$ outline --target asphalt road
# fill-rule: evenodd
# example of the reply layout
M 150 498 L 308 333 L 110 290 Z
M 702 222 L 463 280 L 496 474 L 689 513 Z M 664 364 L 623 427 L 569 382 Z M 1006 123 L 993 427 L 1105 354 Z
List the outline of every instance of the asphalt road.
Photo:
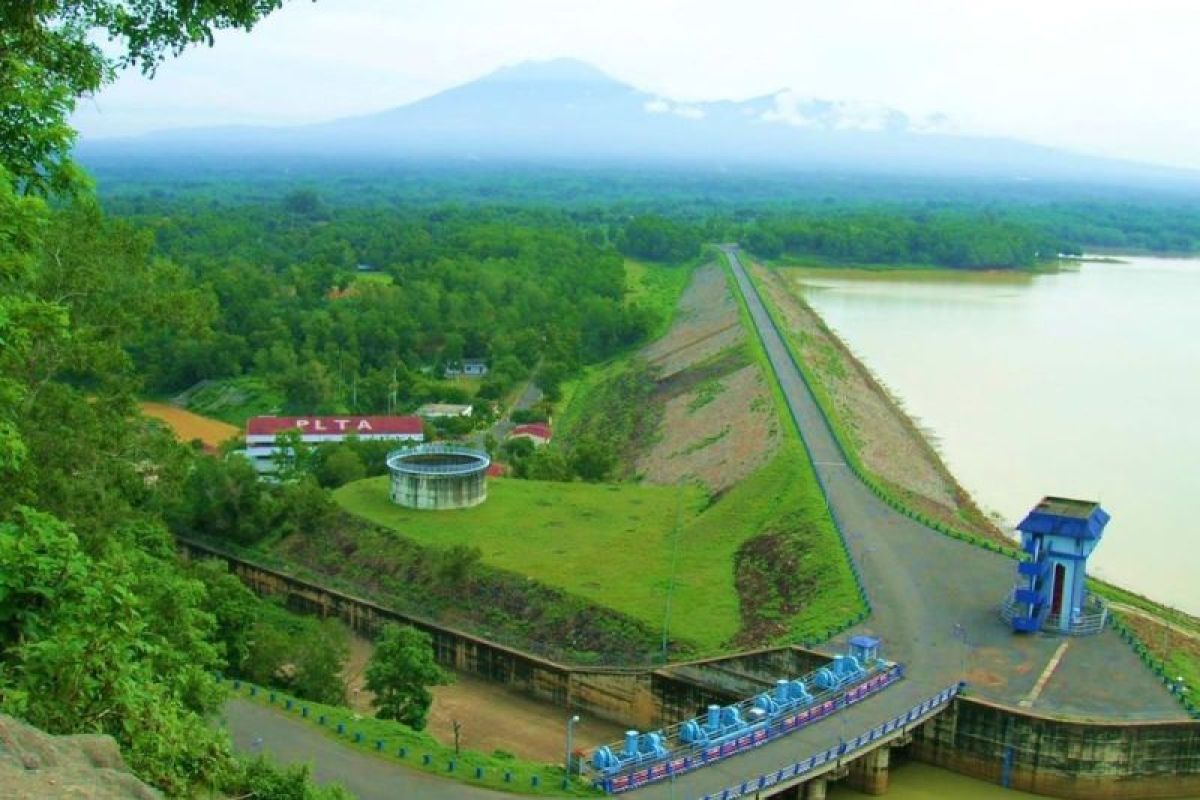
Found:
M 828 506 L 844 532 L 871 599 L 874 612 L 865 624 L 838 637 L 824 649 L 844 653 L 847 639 L 858 632 L 870 633 L 882 639 L 881 655 L 906 665 L 907 678 L 874 697 L 810 727 L 745 754 L 680 777 L 673 785 L 662 783 L 632 793 L 639 798 L 694 798 L 717 793 L 744 780 L 774 772 L 897 716 L 957 680 L 967 679 L 970 693 L 1015 706 L 1029 695 L 1063 639 L 1046 635 L 1016 636 L 1000 621 L 996 608 L 1015 582 L 1014 562 L 1001 555 L 946 537 L 889 508 L 851 473 L 818 407 L 733 248 L 724 248 L 758 333 L 825 490 Z M 1032 709 L 1113 719 L 1185 719 L 1183 711 L 1112 630 L 1098 636 L 1074 639 Z
M 956 681 L 967 679 L 970 693 L 1014 706 L 1029 695 L 1063 639 L 1044 635 L 1016 636 L 999 620 L 996 607 L 1014 583 L 1015 568 L 1009 559 L 936 533 L 882 504 L 849 470 L 827 425 L 733 248 L 727 248 L 734 275 L 824 488 L 829 508 L 844 532 L 871 599 L 874 612 L 867 622 L 827 645 L 829 652 L 844 652 L 848 636 L 865 631 L 882 639 L 882 656 L 905 664 L 908 677 L 874 697 L 771 744 L 686 775 L 671 784 L 659 783 L 631 793 L 639 799 L 697 798 L 783 768 L 901 714 Z M 263 736 L 265 748 L 284 762 L 311 762 L 318 780 L 337 780 L 363 800 L 379 798 L 497 798 L 501 795 L 442 780 L 350 749 L 291 719 L 246 701 L 232 700 L 226 708 L 227 721 L 238 746 L 249 751 L 254 737 Z M 1071 640 L 1063 659 L 1048 680 L 1031 710 L 1075 714 L 1097 719 L 1186 719 L 1185 714 L 1161 685 L 1111 630 L 1100 635 Z
M 295 718 L 245 699 L 231 698 L 224 707 L 223 720 L 238 751 L 253 754 L 265 752 L 274 760 L 284 764 L 306 763 L 311 766 L 314 779 L 321 784 L 339 783 L 360 800 L 417 800 L 421 798 L 436 798 L 440 800 L 497 800 L 513 796 L 476 788 L 405 767 L 334 740 Z

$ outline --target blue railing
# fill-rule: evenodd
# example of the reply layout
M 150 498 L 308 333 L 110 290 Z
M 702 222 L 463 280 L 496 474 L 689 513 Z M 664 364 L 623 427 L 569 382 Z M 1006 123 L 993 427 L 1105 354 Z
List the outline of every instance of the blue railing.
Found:
M 900 680 L 904 674 L 902 666 L 894 663 L 886 670 L 832 698 L 821 701 L 796 712 L 779 716 L 768 725 L 722 743 L 698 748 L 687 754 L 675 753 L 662 760 L 626 773 L 600 778 L 594 781 L 595 786 L 610 794 L 616 794 L 631 790 L 703 767 L 745 751 L 753 749 L 807 726 L 840 710 L 855 704 Z
M 388 469 L 393 473 L 400 473 L 414 475 L 460 475 L 486 471 L 491 462 L 490 456 L 484 451 L 453 444 L 424 444 L 389 451 L 385 460 Z M 410 460 L 416 458 L 444 456 L 459 459 L 451 463 Z
M 734 800 L 754 793 L 786 781 L 791 781 L 818 770 L 832 762 L 836 764 L 848 756 L 867 747 L 876 741 L 923 719 L 945 706 L 966 686 L 960 682 L 945 689 L 902 714 L 857 736 L 782 769 L 746 781 L 717 793 L 705 795 L 697 800 Z

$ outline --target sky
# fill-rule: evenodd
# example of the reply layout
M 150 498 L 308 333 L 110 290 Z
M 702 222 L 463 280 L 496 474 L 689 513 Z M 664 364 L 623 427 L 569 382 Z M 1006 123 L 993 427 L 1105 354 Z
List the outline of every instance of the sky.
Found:
M 520 61 L 561 57 L 580 58 L 637 87 L 680 102 L 747 98 L 789 89 L 800 96 L 895 108 L 917 119 L 943 113 L 959 133 L 1010 137 L 1092 154 L 1200 169 L 1200 0 L 738 0 L 363 0 L 290 0 L 251 32 L 222 32 L 212 48 L 197 47 L 163 65 L 153 81 L 129 72 L 94 97 L 82 100 L 73 121 L 85 139 L 173 128 L 238 124 L 292 125 L 376 111 L 402 105 Z

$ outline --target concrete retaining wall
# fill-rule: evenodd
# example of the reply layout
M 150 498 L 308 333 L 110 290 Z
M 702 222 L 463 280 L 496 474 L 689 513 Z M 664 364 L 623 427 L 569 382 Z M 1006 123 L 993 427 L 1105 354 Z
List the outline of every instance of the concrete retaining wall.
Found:
M 408 616 L 359 598 L 238 559 L 199 543 L 179 542 L 186 555 L 221 558 L 230 564 L 232 571 L 257 592 L 282 597 L 295 610 L 340 618 L 358 633 L 370 637 L 386 622 L 407 623 L 431 634 L 439 663 L 518 689 L 547 702 L 642 730 L 669 725 L 700 714 L 709 703 L 728 704 L 759 691 L 779 676 L 804 674 L 829 660 L 822 654 L 796 647 L 775 648 L 657 668 L 593 668 L 564 666 L 424 619 Z M 1045 718 L 972 698 L 957 698 L 947 711 L 914 730 L 910 752 L 914 758 L 970 776 L 1045 795 L 1068 798 L 1158 798 L 1200 796 L 1200 724 L 1195 721 L 1111 724 Z
M 1046 718 L 972 698 L 958 698 L 949 709 L 914 732 L 911 755 L 919 760 L 1015 789 L 1063 798 L 1162 798 L 1200 795 L 1200 724 L 1190 721 L 1111 724 Z
M 702 683 L 650 668 L 587 668 L 562 665 L 423 618 L 403 614 L 370 601 L 291 576 L 277 570 L 253 564 L 200 543 L 179 540 L 185 556 L 220 559 L 228 563 L 232 572 L 257 593 L 283 598 L 288 607 L 298 612 L 339 618 L 358 634 L 371 638 L 388 622 L 411 625 L 431 635 L 437 662 L 447 668 L 469 673 L 515 688 L 541 700 L 641 730 L 672 724 L 699 713 L 709 702 L 727 703 L 742 698 L 709 688 Z

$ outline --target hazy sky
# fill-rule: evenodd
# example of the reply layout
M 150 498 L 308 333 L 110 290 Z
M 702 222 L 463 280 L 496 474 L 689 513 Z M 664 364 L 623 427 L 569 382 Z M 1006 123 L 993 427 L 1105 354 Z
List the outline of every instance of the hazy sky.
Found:
M 249 34 L 229 33 L 164 65 L 152 82 L 130 73 L 94 98 L 82 101 L 75 122 L 85 136 L 121 135 L 165 128 L 236 123 L 293 124 L 379 110 L 409 102 L 511 63 L 562 56 L 578 57 L 635 86 L 679 100 L 741 99 L 789 88 L 801 95 L 893 107 L 917 117 L 944 112 L 959 131 L 1009 136 L 1086 152 L 1200 168 L 1200 0 L 737 0 L 426 0 L 292 0 Z

